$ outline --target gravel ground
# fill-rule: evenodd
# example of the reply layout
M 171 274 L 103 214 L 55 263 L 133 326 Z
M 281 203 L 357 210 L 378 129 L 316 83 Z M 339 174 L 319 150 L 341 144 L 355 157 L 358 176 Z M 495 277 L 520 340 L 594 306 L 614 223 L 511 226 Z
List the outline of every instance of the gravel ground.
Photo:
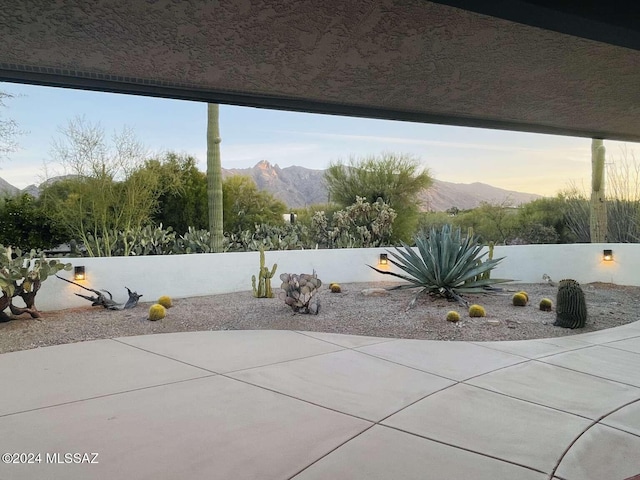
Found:
M 324 285 L 320 292 L 321 312 L 317 315 L 294 314 L 280 299 L 255 299 L 250 291 L 211 296 L 176 299 L 165 319 L 155 322 L 147 321 L 148 303 L 142 303 L 132 310 L 112 311 L 90 306 L 59 311 L 43 312 L 43 320 L 32 320 L 25 315 L 9 322 L 0 324 L 0 353 L 81 341 L 137 335 L 187 331 L 247 329 L 276 329 L 331 332 L 384 337 L 475 341 L 516 340 L 565 336 L 613 327 L 637 320 L 637 306 L 640 300 L 640 288 L 600 283 L 583 285 L 588 309 L 588 319 L 585 328 L 576 330 L 554 327 L 556 287 L 546 284 L 509 284 L 503 293 L 492 295 L 467 295 L 466 300 L 486 307 L 486 318 L 470 318 L 465 308 L 445 300 L 422 295 L 410 311 L 405 310 L 414 293 L 410 290 L 392 291 L 380 297 L 362 295 L 362 290 L 368 288 L 390 287 L 394 283 L 368 283 L 342 284 L 342 293 L 330 293 Z M 514 307 L 511 303 L 511 295 L 520 289 L 528 292 L 531 301 L 526 307 Z M 554 312 L 543 312 L 538 309 L 539 300 L 546 297 L 554 301 Z M 448 310 L 457 310 L 461 315 L 461 321 L 456 324 L 445 321 Z M 500 323 L 495 325 L 488 322 L 496 320 Z

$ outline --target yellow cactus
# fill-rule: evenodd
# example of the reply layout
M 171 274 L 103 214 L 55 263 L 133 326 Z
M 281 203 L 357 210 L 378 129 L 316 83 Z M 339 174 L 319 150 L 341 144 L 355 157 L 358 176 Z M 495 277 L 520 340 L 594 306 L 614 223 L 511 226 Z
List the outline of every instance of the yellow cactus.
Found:
M 446 320 L 450 322 L 456 323 L 457 322 L 460 320 L 460 316 L 458 312 L 456 311 L 449 311 L 446 316 Z
M 148 319 L 151 321 L 157 321 L 163 319 L 166 315 L 166 311 L 165 307 L 160 304 L 155 304 L 150 307 Z
M 513 295 L 512 300 L 513 305 L 515 306 L 519 306 L 523 307 L 527 305 L 528 299 L 528 297 L 523 293 L 525 292 L 521 292 Z
M 172 300 L 169 296 L 163 295 L 165 296 L 161 296 L 158 300 L 157 303 L 161 305 L 167 309 L 172 307 Z
M 553 303 L 551 299 L 545 298 L 544 298 L 540 300 L 539 309 L 542 311 L 551 311 Z
M 469 316 L 472 317 L 485 317 L 486 315 L 485 309 L 481 306 L 476 304 L 474 304 L 469 307 Z

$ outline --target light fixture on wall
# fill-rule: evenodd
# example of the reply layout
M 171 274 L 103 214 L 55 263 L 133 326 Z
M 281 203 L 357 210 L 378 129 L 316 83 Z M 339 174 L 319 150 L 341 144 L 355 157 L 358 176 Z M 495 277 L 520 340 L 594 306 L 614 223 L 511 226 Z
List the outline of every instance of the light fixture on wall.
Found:
M 388 265 L 388 257 L 386 253 L 381 253 L 379 256 L 379 260 L 378 264 L 382 266 L 384 265 L 384 266 Z
M 613 261 L 613 253 L 611 249 L 604 249 L 603 252 L 603 261 Z
M 84 280 L 86 279 L 85 268 L 84 266 L 75 266 L 74 269 L 74 280 L 78 281 L 79 280 Z

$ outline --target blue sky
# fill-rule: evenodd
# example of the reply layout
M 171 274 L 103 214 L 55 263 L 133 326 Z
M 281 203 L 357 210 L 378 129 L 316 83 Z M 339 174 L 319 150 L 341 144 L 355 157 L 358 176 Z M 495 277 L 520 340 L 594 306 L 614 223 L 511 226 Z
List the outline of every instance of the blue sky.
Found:
M 227 168 L 243 168 L 252 166 L 262 159 L 283 167 L 294 165 L 317 169 L 327 168 L 329 162 L 387 151 L 414 155 L 437 179 L 460 183 L 481 182 L 508 189 L 552 196 L 572 183 L 588 185 L 590 178 L 590 139 L 493 130 L 288 112 L 221 105 L 220 115 L 222 167 Z M 62 172 L 52 163 L 51 150 L 52 139 L 60 137 L 59 130 L 75 117 L 82 116 L 92 123 L 100 123 L 108 135 L 127 126 L 132 128 L 138 138 L 151 153 L 171 151 L 193 155 L 202 171 L 206 170 L 206 104 L 202 103 L 6 83 L 0 83 L 0 91 L 17 96 L 6 101 L 8 107 L 0 112 L 0 116 L 14 119 L 25 133 L 18 139 L 21 148 L 0 163 L 0 177 L 20 188 L 46 179 L 44 163 L 50 176 Z M 620 157 L 622 143 L 605 141 L 609 163 Z M 632 152 L 638 144 L 627 144 Z

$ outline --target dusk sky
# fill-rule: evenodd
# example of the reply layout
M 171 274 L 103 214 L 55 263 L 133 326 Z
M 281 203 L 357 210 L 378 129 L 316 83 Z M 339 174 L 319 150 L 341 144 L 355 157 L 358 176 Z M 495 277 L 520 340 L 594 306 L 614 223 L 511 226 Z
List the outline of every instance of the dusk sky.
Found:
M 261 160 L 284 167 L 295 165 L 316 169 L 326 168 L 331 161 L 346 160 L 350 157 L 392 152 L 414 155 L 439 180 L 461 183 L 482 182 L 506 189 L 552 196 L 572 183 L 587 186 L 590 180 L 590 139 L 415 123 L 300 113 L 221 105 L 220 116 L 222 167 L 227 168 L 251 167 Z M 172 151 L 194 155 L 201 170 L 206 170 L 206 104 L 194 102 L 5 83 L 0 83 L 0 90 L 16 97 L 5 102 L 8 108 L 0 109 L 0 117 L 16 120 L 24 134 L 18 138 L 20 149 L 0 162 L 0 177 L 19 188 L 45 180 L 45 161 L 49 176 L 62 173 L 52 161 L 51 152 L 52 139 L 60 137 L 59 129 L 78 116 L 84 116 L 87 121 L 101 124 L 108 136 L 126 126 L 131 127 L 139 141 L 152 153 Z M 637 150 L 638 144 L 606 141 L 608 163 L 616 162 L 625 146 L 630 153 Z

